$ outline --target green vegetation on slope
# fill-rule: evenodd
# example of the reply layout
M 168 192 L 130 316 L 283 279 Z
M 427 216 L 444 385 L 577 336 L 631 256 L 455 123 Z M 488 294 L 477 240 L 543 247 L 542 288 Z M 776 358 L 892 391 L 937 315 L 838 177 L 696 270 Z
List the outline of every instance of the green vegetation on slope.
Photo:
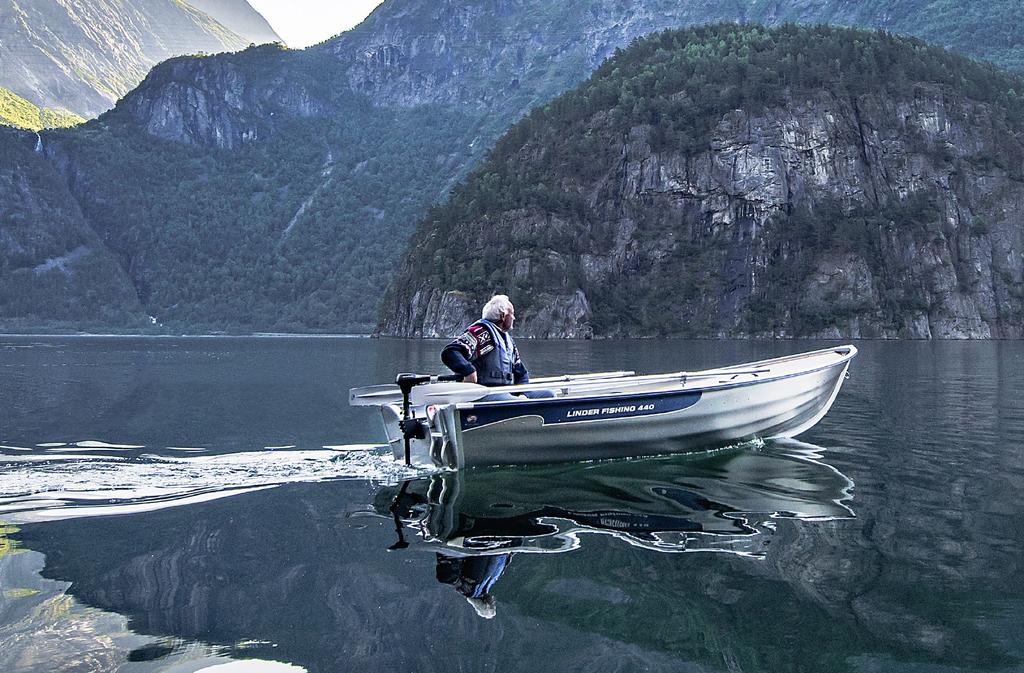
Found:
M 85 121 L 82 117 L 66 110 L 42 109 L 7 89 L 0 87 L 0 123 L 32 131 L 38 131 L 44 128 L 64 128 L 74 126 Z

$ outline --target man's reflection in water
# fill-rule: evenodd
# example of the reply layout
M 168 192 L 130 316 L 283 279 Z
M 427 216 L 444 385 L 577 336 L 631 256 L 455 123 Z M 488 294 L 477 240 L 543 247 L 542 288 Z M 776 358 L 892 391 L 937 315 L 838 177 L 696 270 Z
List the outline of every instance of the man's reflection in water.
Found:
M 494 598 L 490 593 L 492 587 L 505 570 L 511 561 L 511 552 L 477 556 L 458 556 L 436 553 L 436 577 L 439 582 L 452 585 L 458 592 L 464 596 L 479 616 L 489 620 L 496 615 L 496 607 Z M 394 518 L 398 540 L 390 549 L 397 550 L 409 547 L 404 538 L 402 518 L 413 516 L 415 509 L 429 502 L 423 495 L 408 490 L 412 481 L 406 481 L 391 503 L 389 510 Z
M 489 591 L 511 562 L 512 553 L 505 553 L 482 556 L 453 556 L 437 553 L 436 577 L 439 582 L 452 585 L 458 592 L 464 596 L 480 617 L 491 620 L 496 614 L 495 600 Z

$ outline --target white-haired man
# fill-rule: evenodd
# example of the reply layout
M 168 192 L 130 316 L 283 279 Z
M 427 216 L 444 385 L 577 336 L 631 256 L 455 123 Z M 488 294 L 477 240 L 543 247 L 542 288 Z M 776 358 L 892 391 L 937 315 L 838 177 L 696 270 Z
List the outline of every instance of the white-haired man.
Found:
M 510 332 L 514 326 L 515 318 L 514 307 L 508 296 L 499 294 L 492 297 L 483 307 L 482 318 L 471 325 L 443 349 L 441 355 L 442 362 L 455 373 L 462 376 L 464 381 L 490 386 L 516 385 L 529 382 L 529 374 L 521 359 Z

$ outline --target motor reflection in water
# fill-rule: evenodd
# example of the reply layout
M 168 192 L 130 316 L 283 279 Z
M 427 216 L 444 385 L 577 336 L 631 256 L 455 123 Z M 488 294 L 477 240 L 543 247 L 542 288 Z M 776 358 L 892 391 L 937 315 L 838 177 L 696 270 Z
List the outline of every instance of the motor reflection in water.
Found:
M 854 483 L 822 459 L 824 448 L 792 440 L 776 440 L 759 447 L 748 447 L 697 456 L 669 456 L 635 460 L 446 472 L 381 490 L 374 504 L 378 513 L 393 517 L 398 538 L 391 550 L 408 548 L 410 536 L 437 547 L 437 581 L 454 586 L 483 618 L 494 617 L 496 610 L 492 589 L 517 553 L 559 553 L 579 549 L 586 534 L 610 535 L 629 545 L 663 553 L 718 552 L 764 558 L 778 519 L 825 521 L 855 517 L 849 504 Z

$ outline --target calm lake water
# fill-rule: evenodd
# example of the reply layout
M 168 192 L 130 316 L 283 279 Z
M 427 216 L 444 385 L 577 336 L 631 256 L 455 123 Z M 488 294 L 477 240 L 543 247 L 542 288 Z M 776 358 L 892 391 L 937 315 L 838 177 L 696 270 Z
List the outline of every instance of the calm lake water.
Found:
M 438 342 L 327 338 L 0 338 L 0 672 L 71 671 L 184 672 L 483 671 L 864 671 L 1024 671 L 1024 449 L 1024 343 L 863 342 L 837 403 L 820 424 L 799 438 L 695 456 L 430 474 L 393 464 L 381 445 L 383 434 L 371 410 L 347 407 L 347 388 L 387 382 L 400 370 L 437 370 Z M 832 345 L 814 342 L 524 342 L 520 347 L 534 375 L 626 368 L 648 373 L 735 363 Z

